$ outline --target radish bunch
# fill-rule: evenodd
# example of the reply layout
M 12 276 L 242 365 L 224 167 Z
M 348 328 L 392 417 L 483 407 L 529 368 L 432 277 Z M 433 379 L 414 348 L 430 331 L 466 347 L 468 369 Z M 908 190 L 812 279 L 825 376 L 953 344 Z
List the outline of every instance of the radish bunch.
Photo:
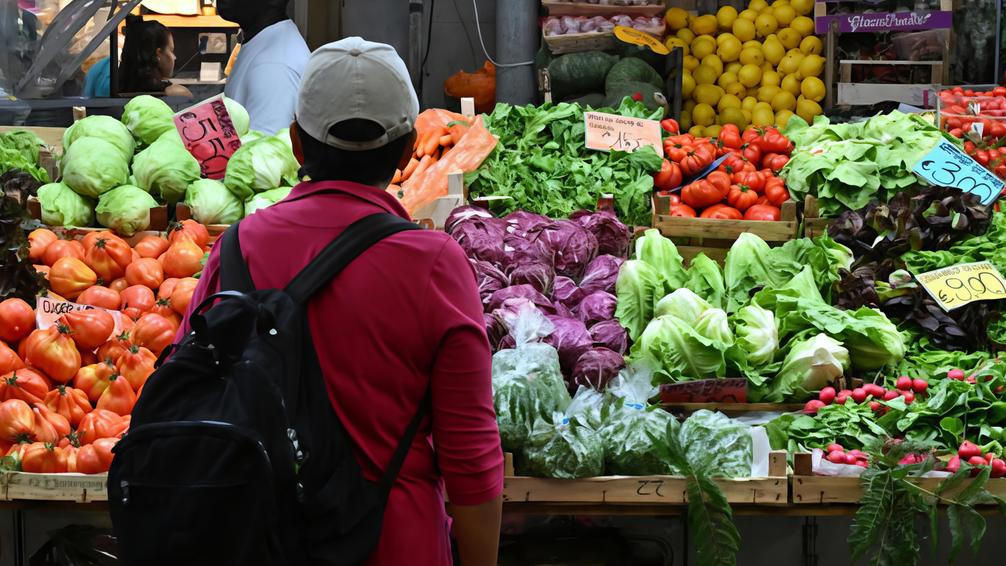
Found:
M 976 476 L 982 467 L 991 467 L 990 478 L 1000 478 L 1006 476 L 1006 462 L 995 454 L 991 452 L 984 453 L 981 447 L 969 441 L 965 440 L 960 446 L 956 455 L 951 458 L 946 465 L 946 471 L 953 473 L 959 471 L 962 462 L 965 462 L 974 468 L 970 471 L 972 476 Z
M 868 455 L 857 449 L 847 451 L 840 444 L 832 443 L 827 447 L 825 459 L 835 464 L 856 465 L 864 468 L 868 467 Z
M 913 379 L 907 376 L 901 376 L 897 380 L 895 388 L 890 390 L 871 382 L 853 390 L 845 389 L 838 391 L 833 387 L 825 387 L 818 393 L 818 399 L 808 401 L 805 405 L 803 413 L 812 415 L 825 406 L 835 403 L 843 405 L 850 399 L 857 404 L 868 402 L 872 410 L 883 413 L 887 411 L 887 407 L 882 405 L 879 401 L 890 401 L 902 396 L 906 405 L 913 403 L 917 396 L 925 393 L 928 388 L 928 381 L 921 379 Z

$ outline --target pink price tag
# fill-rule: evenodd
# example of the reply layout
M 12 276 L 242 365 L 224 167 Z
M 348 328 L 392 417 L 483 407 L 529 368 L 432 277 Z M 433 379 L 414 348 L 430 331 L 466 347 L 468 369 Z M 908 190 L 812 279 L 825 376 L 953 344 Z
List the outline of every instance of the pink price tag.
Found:
M 222 95 L 219 95 L 180 112 L 174 116 L 175 125 L 187 149 L 200 164 L 203 176 L 212 179 L 220 179 L 224 177 L 229 159 L 242 145 L 226 107 Z

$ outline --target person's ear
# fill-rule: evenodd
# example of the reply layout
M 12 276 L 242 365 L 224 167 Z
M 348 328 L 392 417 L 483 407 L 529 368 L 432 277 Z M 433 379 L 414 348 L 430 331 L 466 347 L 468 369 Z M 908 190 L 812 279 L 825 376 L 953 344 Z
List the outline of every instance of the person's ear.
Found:
M 404 171 L 413 157 L 415 143 L 417 138 L 417 132 L 413 129 L 407 136 L 407 141 L 404 146 L 403 153 L 400 157 L 398 168 L 399 170 Z
M 304 163 L 303 147 L 299 135 L 299 128 L 296 121 L 293 121 L 289 129 L 289 134 L 292 144 L 293 152 L 299 164 L 303 167 Z
M 163 49 L 161 48 L 157 48 L 155 52 L 155 57 L 156 61 L 160 62 L 162 59 L 163 53 Z

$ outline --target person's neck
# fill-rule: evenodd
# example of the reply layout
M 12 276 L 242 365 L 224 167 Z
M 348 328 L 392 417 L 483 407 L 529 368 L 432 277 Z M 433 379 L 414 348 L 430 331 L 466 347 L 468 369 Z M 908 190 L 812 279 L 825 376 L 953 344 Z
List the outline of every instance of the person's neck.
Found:
M 275 13 L 273 14 L 266 14 L 250 22 L 242 24 L 242 29 L 244 37 L 243 41 L 246 43 L 250 41 L 263 30 L 275 24 L 290 19 L 285 13 Z

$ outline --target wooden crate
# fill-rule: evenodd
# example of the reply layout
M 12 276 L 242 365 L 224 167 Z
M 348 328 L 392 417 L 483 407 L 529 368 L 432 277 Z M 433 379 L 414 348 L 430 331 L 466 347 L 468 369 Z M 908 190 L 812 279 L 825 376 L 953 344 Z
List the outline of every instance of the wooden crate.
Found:
M 543 40 L 554 55 L 597 50 L 603 51 L 613 49 L 615 45 L 615 40 L 613 32 L 595 32 L 554 36 L 546 36 L 543 31 Z M 642 30 L 658 39 L 663 36 L 667 26 L 663 25 L 658 29 L 650 29 Z
M 158 232 L 167 230 L 168 226 L 168 212 L 166 204 L 150 208 L 150 225 L 147 231 L 154 231 Z M 29 197 L 27 202 L 29 214 L 35 219 L 41 221 L 41 204 L 36 197 Z M 75 231 L 85 233 L 89 231 L 105 231 L 110 229 L 102 227 L 82 227 L 69 229 L 61 227 L 49 227 L 52 228 L 63 228 L 64 231 Z
M 814 476 L 812 470 L 812 455 L 808 453 L 794 454 L 794 473 L 792 477 L 792 503 L 799 505 L 842 504 L 858 504 L 863 495 L 859 477 Z M 1006 479 L 994 479 L 989 481 L 986 487 L 990 492 L 1000 497 L 1006 497 Z M 918 478 L 915 482 L 922 487 L 931 491 L 936 489 L 943 480 L 939 478 Z
M 73 473 L 55 474 L 41 474 L 17 472 L 9 472 L 2 475 L 2 499 L 6 501 L 23 500 L 52 501 L 70 501 L 83 503 L 107 501 L 108 495 L 106 486 L 107 474 L 86 475 Z
M 187 204 L 183 203 L 178 203 L 176 206 L 176 213 L 175 211 L 176 220 L 181 221 L 192 219 L 192 215 L 191 210 Z M 226 231 L 231 226 L 228 224 L 214 224 L 210 225 L 205 225 L 210 236 L 214 239 L 218 237 Z
M 515 476 L 509 476 L 505 478 L 503 498 L 506 503 L 583 503 L 620 505 L 631 504 L 655 504 L 682 505 L 687 503 L 686 481 L 683 477 L 669 476 L 610 476 L 570 480 L 563 480 Z M 770 452 L 769 477 L 741 479 L 717 479 L 717 483 L 730 503 L 743 504 L 784 505 L 788 503 L 788 483 L 785 451 Z
M 799 227 L 797 216 L 797 202 L 788 200 L 782 207 L 782 221 L 721 220 L 717 219 L 673 217 L 668 215 L 670 204 L 668 197 L 658 195 L 653 198 L 653 227 L 675 242 L 682 257 L 688 262 L 701 252 L 714 260 L 722 262 L 730 248 L 739 236 L 744 233 L 752 233 L 760 237 L 770 245 L 779 245 L 796 238 Z
M 651 17 L 661 15 L 667 10 L 662 3 L 639 6 L 626 6 L 594 4 L 590 4 L 583 2 L 573 2 L 553 0 L 542 0 L 542 4 L 547 10 L 549 16 L 583 16 L 590 17 L 598 15 L 608 17 L 617 15 L 646 16 Z
M 829 223 L 831 219 L 820 218 L 819 206 L 816 198 L 810 195 L 805 198 L 803 222 L 804 230 L 804 236 L 808 238 L 814 238 L 827 233 Z

